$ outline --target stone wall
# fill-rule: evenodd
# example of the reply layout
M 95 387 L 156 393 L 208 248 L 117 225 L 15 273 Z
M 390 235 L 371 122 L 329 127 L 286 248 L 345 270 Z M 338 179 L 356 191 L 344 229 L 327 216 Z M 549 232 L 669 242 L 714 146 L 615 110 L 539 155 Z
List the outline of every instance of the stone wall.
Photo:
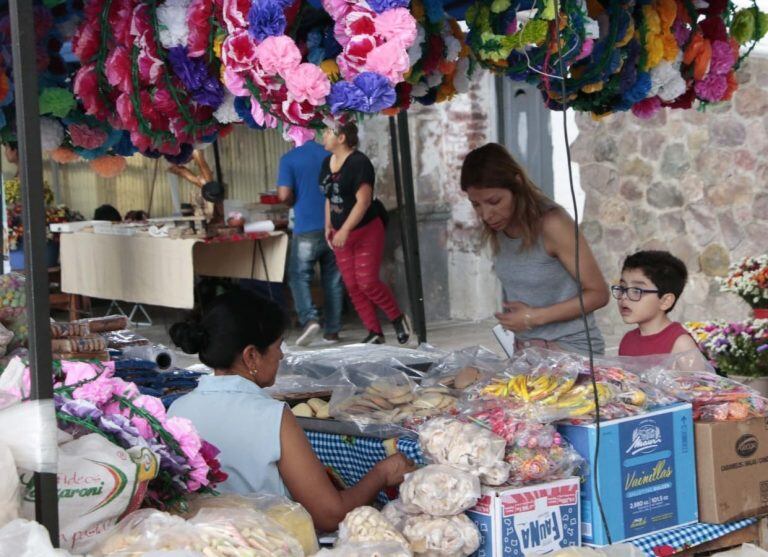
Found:
M 673 317 L 679 320 L 712 319 L 740 319 L 747 316 L 749 308 L 735 296 L 719 292 L 715 277 L 725 274 L 730 263 L 746 255 L 764 253 L 768 248 L 768 77 L 768 58 L 753 56 L 737 74 L 741 85 L 732 102 L 709 107 L 703 112 L 694 110 L 661 112 L 651 120 L 642 121 L 629 114 L 616 114 L 598 122 L 583 113 L 576 118 L 580 134 L 572 146 L 574 161 L 580 164 L 581 185 L 586 195 L 583 230 L 608 281 L 617 281 L 624 256 L 640 249 L 665 249 L 680 257 L 688 267 L 690 280 Z M 616 346 L 622 334 L 627 330 L 612 303 L 599 312 L 599 323 L 611 346 Z

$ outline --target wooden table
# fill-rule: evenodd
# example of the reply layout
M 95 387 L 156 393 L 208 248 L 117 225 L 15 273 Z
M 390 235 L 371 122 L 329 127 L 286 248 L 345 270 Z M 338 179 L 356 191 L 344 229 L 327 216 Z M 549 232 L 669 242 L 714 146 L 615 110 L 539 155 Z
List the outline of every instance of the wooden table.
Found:
M 62 234 L 60 255 L 63 292 L 98 298 L 177 308 L 189 309 L 194 306 L 194 284 L 196 275 L 217 277 L 251 279 L 273 282 L 283 282 L 289 237 L 281 231 L 258 236 L 211 242 L 197 239 L 158 238 L 147 236 L 124 236 L 78 232 L 70 234 Z

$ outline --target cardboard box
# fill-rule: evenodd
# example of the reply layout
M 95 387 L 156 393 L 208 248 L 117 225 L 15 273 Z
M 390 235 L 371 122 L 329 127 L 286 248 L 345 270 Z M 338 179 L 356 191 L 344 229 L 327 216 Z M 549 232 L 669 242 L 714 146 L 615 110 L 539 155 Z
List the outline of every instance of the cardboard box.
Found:
M 598 470 L 599 490 L 612 543 L 636 538 L 660 531 L 696 522 L 698 517 L 692 413 L 690 404 L 675 404 L 643 415 L 601 423 Z M 597 439 L 596 425 L 563 425 L 558 428 L 587 462 L 589 472 L 581 491 L 582 540 L 587 544 L 601 546 L 609 543 L 597 500 L 593 461 Z
M 755 418 L 750 420 L 707 423 L 695 423 L 699 508 L 699 520 L 708 523 L 724 523 L 768 512 L 768 418 Z
M 549 483 L 513 488 L 484 488 L 483 496 L 476 507 L 466 513 L 476 523 L 481 535 L 481 547 L 474 555 L 478 557 L 526 557 L 545 554 L 567 547 L 580 545 L 580 515 L 579 478 L 575 477 Z

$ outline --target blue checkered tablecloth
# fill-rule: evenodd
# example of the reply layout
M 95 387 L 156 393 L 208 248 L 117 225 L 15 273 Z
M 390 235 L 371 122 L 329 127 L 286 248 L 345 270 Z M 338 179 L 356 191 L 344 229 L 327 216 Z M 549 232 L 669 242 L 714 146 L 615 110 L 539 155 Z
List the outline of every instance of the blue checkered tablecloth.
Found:
M 658 553 L 653 550 L 662 546 L 670 547 L 676 552 L 712 541 L 725 535 L 740 530 L 758 521 L 755 517 L 720 525 L 698 523 L 642 537 L 629 542 L 637 547 L 650 557 L 657 557 Z M 661 554 L 668 554 L 666 551 Z
M 386 445 L 394 443 L 398 451 L 416 463 L 423 464 L 424 460 L 420 447 L 416 439 L 403 438 L 390 441 L 366 437 L 355 437 L 333 434 L 307 431 L 306 434 L 315 452 L 323 464 L 330 469 L 348 486 L 355 485 L 367 474 L 376 463 L 386 458 L 392 453 L 387 451 Z M 382 495 L 379 500 L 386 501 L 386 497 Z

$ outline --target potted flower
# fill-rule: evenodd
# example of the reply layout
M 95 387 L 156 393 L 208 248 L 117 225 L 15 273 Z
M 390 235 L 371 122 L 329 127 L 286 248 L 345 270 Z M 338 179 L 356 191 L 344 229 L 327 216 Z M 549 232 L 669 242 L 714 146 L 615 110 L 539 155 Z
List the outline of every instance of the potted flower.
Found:
M 24 268 L 23 234 L 23 227 L 20 182 L 18 178 L 11 178 L 4 183 L 7 218 L 7 240 L 12 270 L 19 270 Z M 53 194 L 48 184 L 44 182 L 44 198 L 46 205 L 46 221 L 48 225 L 54 223 L 78 221 L 84 220 L 83 216 L 77 212 L 71 210 L 63 205 L 57 206 L 53 205 Z M 59 247 L 59 235 L 53 233 L 47 228 L 47 266 L 52 267 L 58 265 Z
M 735 293 L 748 303 L 753 310 L 753 316 L 757 319 L 768 319 L 768 253 L 755 257 L 746 257 L 740 262 L 732 265 L 727 276 L 719 279 L 722 291 Z
M 718 370 L 732 378 L 751 387 L 765 395 L 768 395 L 768 319 L 753 319 L 742 322 L 728 323 L 720 321 L 687 323 L 687 326 L 703 353 Z

